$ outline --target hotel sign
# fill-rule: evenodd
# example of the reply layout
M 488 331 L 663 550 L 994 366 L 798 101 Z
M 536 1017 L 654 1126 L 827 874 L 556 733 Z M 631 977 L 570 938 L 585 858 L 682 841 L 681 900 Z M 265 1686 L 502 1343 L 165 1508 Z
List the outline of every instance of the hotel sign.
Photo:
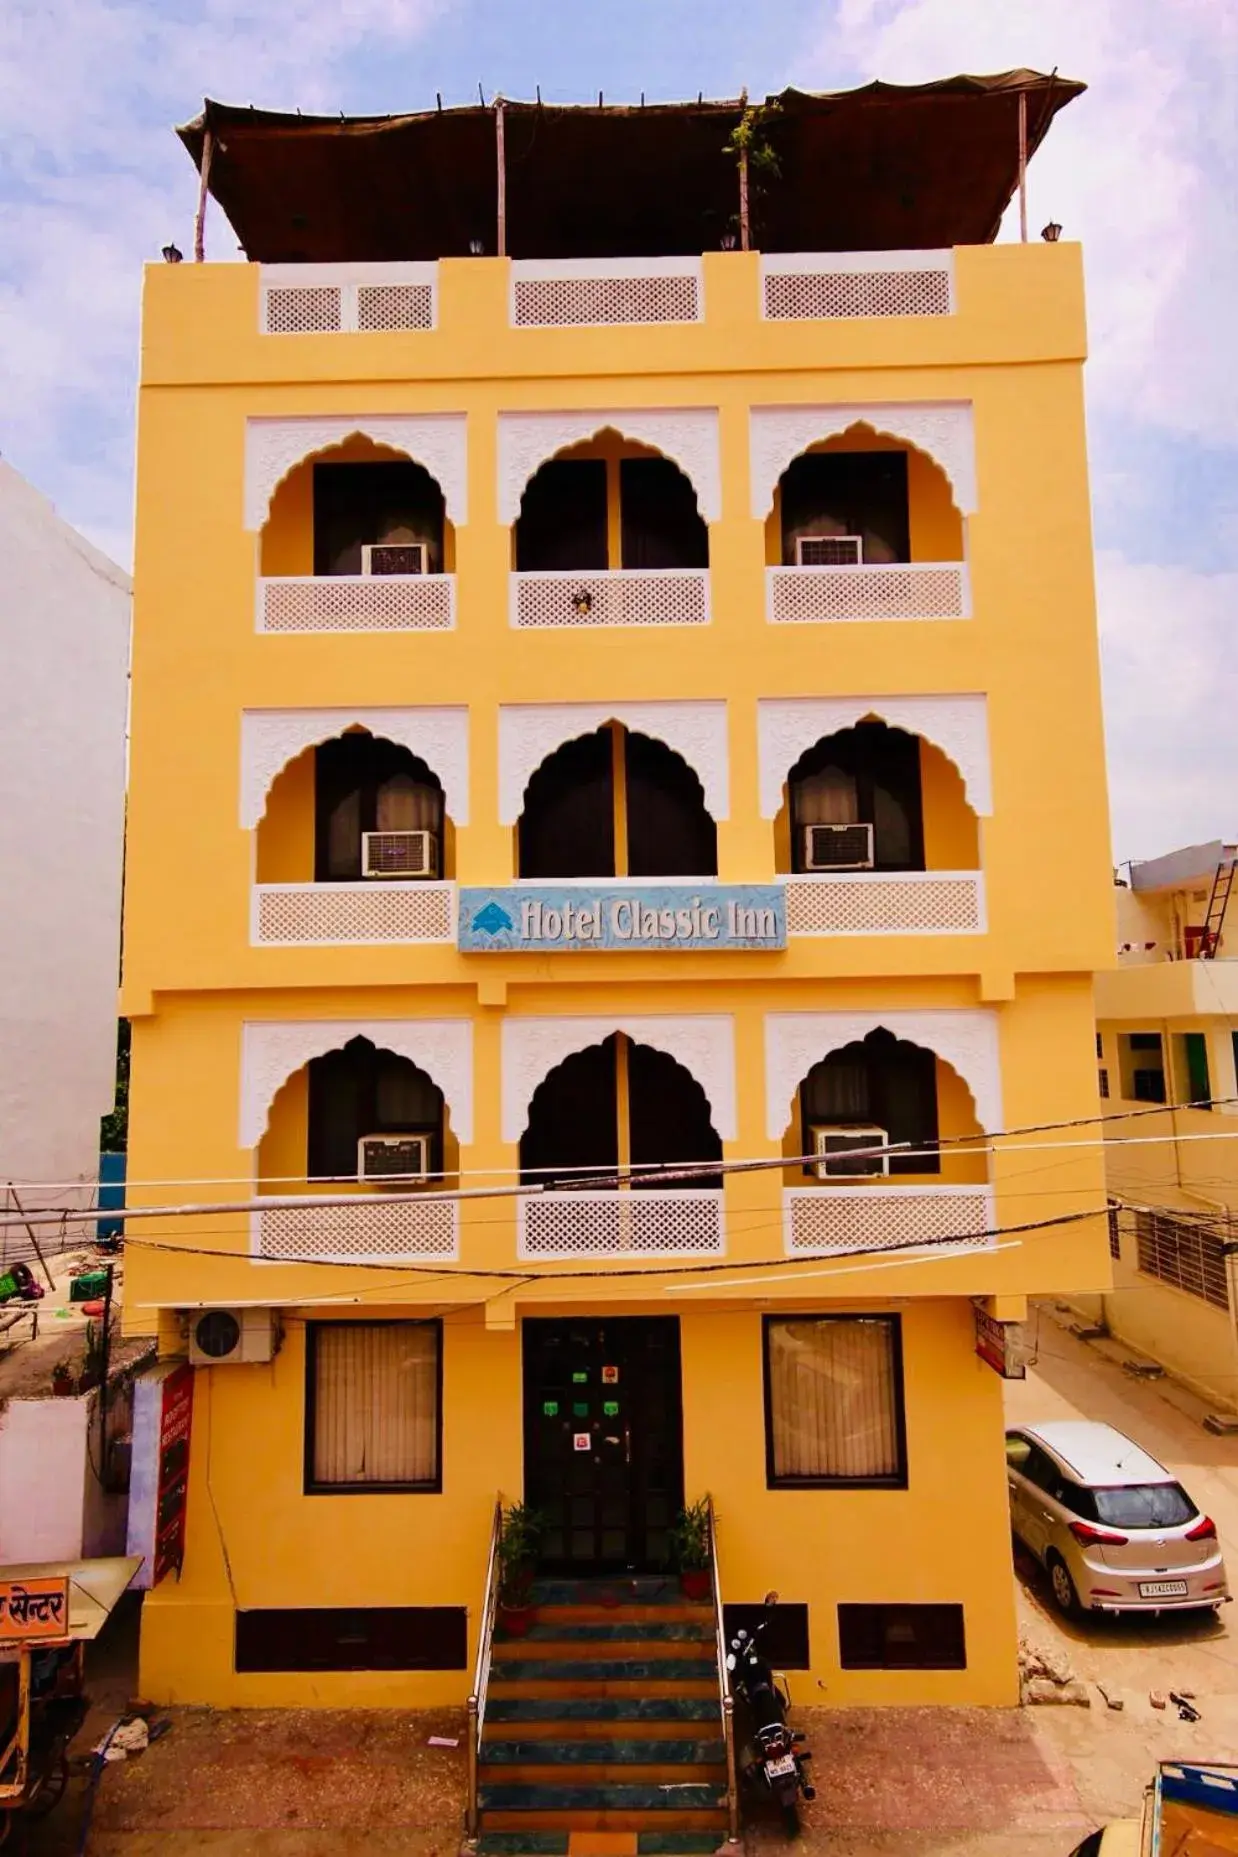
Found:
M 458 947 L 465 952 L 517 952 L 781 950 L 786 946 L 785 892 L 781 885 L 677 884 L 673 885 L 578 884 L 462 888 L 459 894 Z

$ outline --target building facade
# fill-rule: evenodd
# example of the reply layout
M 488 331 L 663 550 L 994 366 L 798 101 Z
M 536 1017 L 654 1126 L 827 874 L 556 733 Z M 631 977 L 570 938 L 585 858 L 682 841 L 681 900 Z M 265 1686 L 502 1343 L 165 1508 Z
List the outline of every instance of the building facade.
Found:
M 0 1201 L 9 1211 L 32 1196 L 21 1187 L 33 1183 L 39 1204 L 92 1205 L 99 1165 L 100 1119 L 112 1109 L 115 1091 L 124 811 L 127 675 L 131 595 L 129 578 L 58 516 L 50 501 L 0 459 L 0 532 L 7 569 L 0 595 L 0 658 L 7 701 L 6 724 L 0 737 L 0 865 L 6 873 L 7 902 L 0 914 Z M 0 1241 L 0 1258 L 33 1255 L 26 1235 L 7 1232 Z
M 1238 1408 L 1238 1345 L 1235 1261 L 1224 1248 L 1238 1233 L 1238 1156 L 1232 1136 L 1238 1128 L 1238 1033 L 1238 945 L 1230 896 L 1237 848 L 1216 840 L 1130 865 L 1129 881 L 1117 888 L 1118 966 L 1096 979 L 1097 1049 L 1101 1094 L 1108 1114 L 1106 1164 L 1110 1191 L 1118 1205 L 1110 1225 L 1115 1284 L 1110 1295 L 1085 1300 L 1084 1309 L 1120 1339 L 1166 1366 L 1225 1412 Z
M 784 150 L 781 243 L 764 255 L 716 229 L 703 256 L 641 258 L 619 197 L 550 238 L 531 201 L 507 189 L 508 255 L 467 254 L 468 149 L 454 157 L 460 224 L 429 256 L 315 243 L 334 197 L 328 126 L 298 130 L 320 206 L 298 210 L 263 119 L 217 112 L 185 132 L 253 260 L 150 268 L 145 283 L 126 1003 L 134 1024 L 129 1204 L 213 1199 L 213 1215 L 130 1223 L 126 1316 L 182 1350 L 203 1309 L 232 1309 L 254 1352 L 197 1368 L 184 1563 L 145 1600 L 142 1693 L 216 1704 L 436 1704 L 468 1694 L 495 1495 L 539 1509 L 548 1572 L 616 1576 L 664 1569 L 679 1505 L 713 1496 L 724 1598 L 800 1606 L 804 1683 L 833 1703 L 1012 1703 L 1018 1698 L 1000 1378 L 976 1353 L 977 1313 L 1017 1322 L 1031 1293 L 1097 1290 L 1107 1281 L 1103 1168 L 1096 1148 L 1049 1155 L 1004 1132 L 1096 1114 L 1092 977 L 1113 946 L 1081 379 L 1084 331 L 1080 251 L 1068 244 L 986 244 L 1015 179 L 1012 94 L 997 210 L 944 173 L 896 252 L 794 221 L 811 191 Z M 700 251 L 700 226 L 658 226 L 646 249 Z M 693 205 L 688 179 L 649 202 L 664 218 Z

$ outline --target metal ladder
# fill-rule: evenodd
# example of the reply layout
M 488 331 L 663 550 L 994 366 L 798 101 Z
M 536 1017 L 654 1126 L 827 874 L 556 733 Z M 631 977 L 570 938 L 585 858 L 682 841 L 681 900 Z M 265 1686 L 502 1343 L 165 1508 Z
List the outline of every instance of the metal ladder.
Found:
M 1199 959 L 1215 959 L 1221 938 L 1238 860 L 1233 858 L 1219 862 L 1215 872 L 1201 942 Z

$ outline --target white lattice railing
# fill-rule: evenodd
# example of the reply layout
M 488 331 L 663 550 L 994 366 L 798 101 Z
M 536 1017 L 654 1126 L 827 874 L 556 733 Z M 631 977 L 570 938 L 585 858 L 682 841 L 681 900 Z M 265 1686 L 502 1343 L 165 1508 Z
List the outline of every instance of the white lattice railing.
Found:
M 284 334 L 415 331 L 435 328 L 437 317 L 437 264 L 360 263 L 335 265 L 265 265 L 260 268 L 259 299 L 259 328 L 263 334 Z
M 955 309 L 953 255 L 949 250 L 888 252 L 773 254 L 762 257 L 762 316 L 772 320 L 843 319 L 950 315 Z
M 983 872 L 922 872 L 823 874 L 791 877 L 786 880 L 786 911 L 789 936 L 932 934 L 981 934 L 987 929 L 985 886 Z
M 454 939 L 456 884 L 449 882 L 405 882 L 377 880 L 357 883 L 260 884 L 252 892 L 251 943 L 256 946 L 318 946 L 448 942 Z
M 784 1193 L 784 1242 L 787 1255 L 826 1255 L 893 1250 L 953 1242 L 968 1248 L 992 1248 L 997 1217 L 991 1187 L 890 1187 L 872 1186 L 785 1188 Z
M 258 581 L 257 624 L 258 632 L 291 634 L 348 632 L 437 631 L 453 630 L 456 622 L 455 575 L 436 574 L 407 576 L 347 576 L 262 578 Z
M 607 571 L 516 573 L 511 576 L 510 623 L 519 629 L 613 626 L 668 626 L 708 624 L 710 619 L 709 569 L 624 569 Z
M 700 258 L 643 258 L 561 261 L 515 261 L 512 266 L 510 316 L 513 327 L 603 326 L 698 322 L 703 319 L 702 267 Z
M 719 1191 L 692 1188 L 680 1191 L 576 1192 L 538 1194 L 518 1200 L 518 1254 L 521 1260 L 560 1260 L 587 1257 L 672 1257 L 719 1256 L 725 1253 L 723 1194 Z
M 970 617 L 969 573 L 964 563 L 910 563 L 829 567 L 773 567 L 767 569 L 767 619 L 772 623 L 804 623 L 958 619 Z
M 262 1259 L 293 1261 L 301 1259 L 348 1262 L 419 1260 L 457 1260 L 459 1255 L 458 1202 L 428 1199 L 423 1203 L 398 1205 L 370 1203 L 361 1195 L 347 1206 L 276 1208 L 251 1214 L 251 1243 L 253 1255 Z

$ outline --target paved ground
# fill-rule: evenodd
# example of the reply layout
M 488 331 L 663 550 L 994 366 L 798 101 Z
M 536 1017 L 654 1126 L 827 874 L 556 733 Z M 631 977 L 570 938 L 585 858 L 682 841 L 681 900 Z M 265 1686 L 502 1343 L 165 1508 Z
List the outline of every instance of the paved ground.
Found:
M 816 1751 L 820 1796 L 805 1818 L 804 1857 L 1064 1857 L 1090 1827 L 1138 1810 L 1142 1790 L 1159 1757 L 1233 1758 L 1238 1748 L 1238 1625 L 1229 1618 L 1061 1622 L 1034 1568 L 1020 1565 L 1019 1598 L 1024 1633 L 1039 1647 L 1066 1652 L 1089 1688 L 1093 1706 L 996 1711 L 796 1711 Z M 364 1850 L 371 1857 L 455 1857 L 463 1779 L 461 1751 L 428 1749 L 429 1733 L 460 1733 L 459 1718 L 366 1713 L 176 1711 L 173 1730 L 141 1759 L 104 1774 L 89 1857 L 339 1857 Z M 1121 1352 L 1077 1341 L 1050 1310 L 1041 1310 L 1037 1364 L 1026 1382 L 1007 1388 L 1011 1419 L 1077 1415 L 1104 1418 L 1126 1430 L 1170 1466 L 1217 1522 L 1233 1575 L 1238 1576 L 1238 1438 L 1216 1438 L 1202 1429 L 1200 1405 L 1168 1382 L 1139 1383 L 1121 1368 Z M 97 1735 L 123 1705 L 130 1666 L 121 1629 L 95 1680 Z M 30 1841 L 30 1857 L 64 1857 L 76 1850 L 81 1788 Z M 1203 1720 L 1192 1725 L 1150 1708 L 1148 1691 L 1193 1689 Z M 784 1844 L 775 1828 L 754 1827 L 748 1840 L 765 1857 Z M 1105 1707 L 1097 1682 L 1125 1693 L 1120 1714 Z

